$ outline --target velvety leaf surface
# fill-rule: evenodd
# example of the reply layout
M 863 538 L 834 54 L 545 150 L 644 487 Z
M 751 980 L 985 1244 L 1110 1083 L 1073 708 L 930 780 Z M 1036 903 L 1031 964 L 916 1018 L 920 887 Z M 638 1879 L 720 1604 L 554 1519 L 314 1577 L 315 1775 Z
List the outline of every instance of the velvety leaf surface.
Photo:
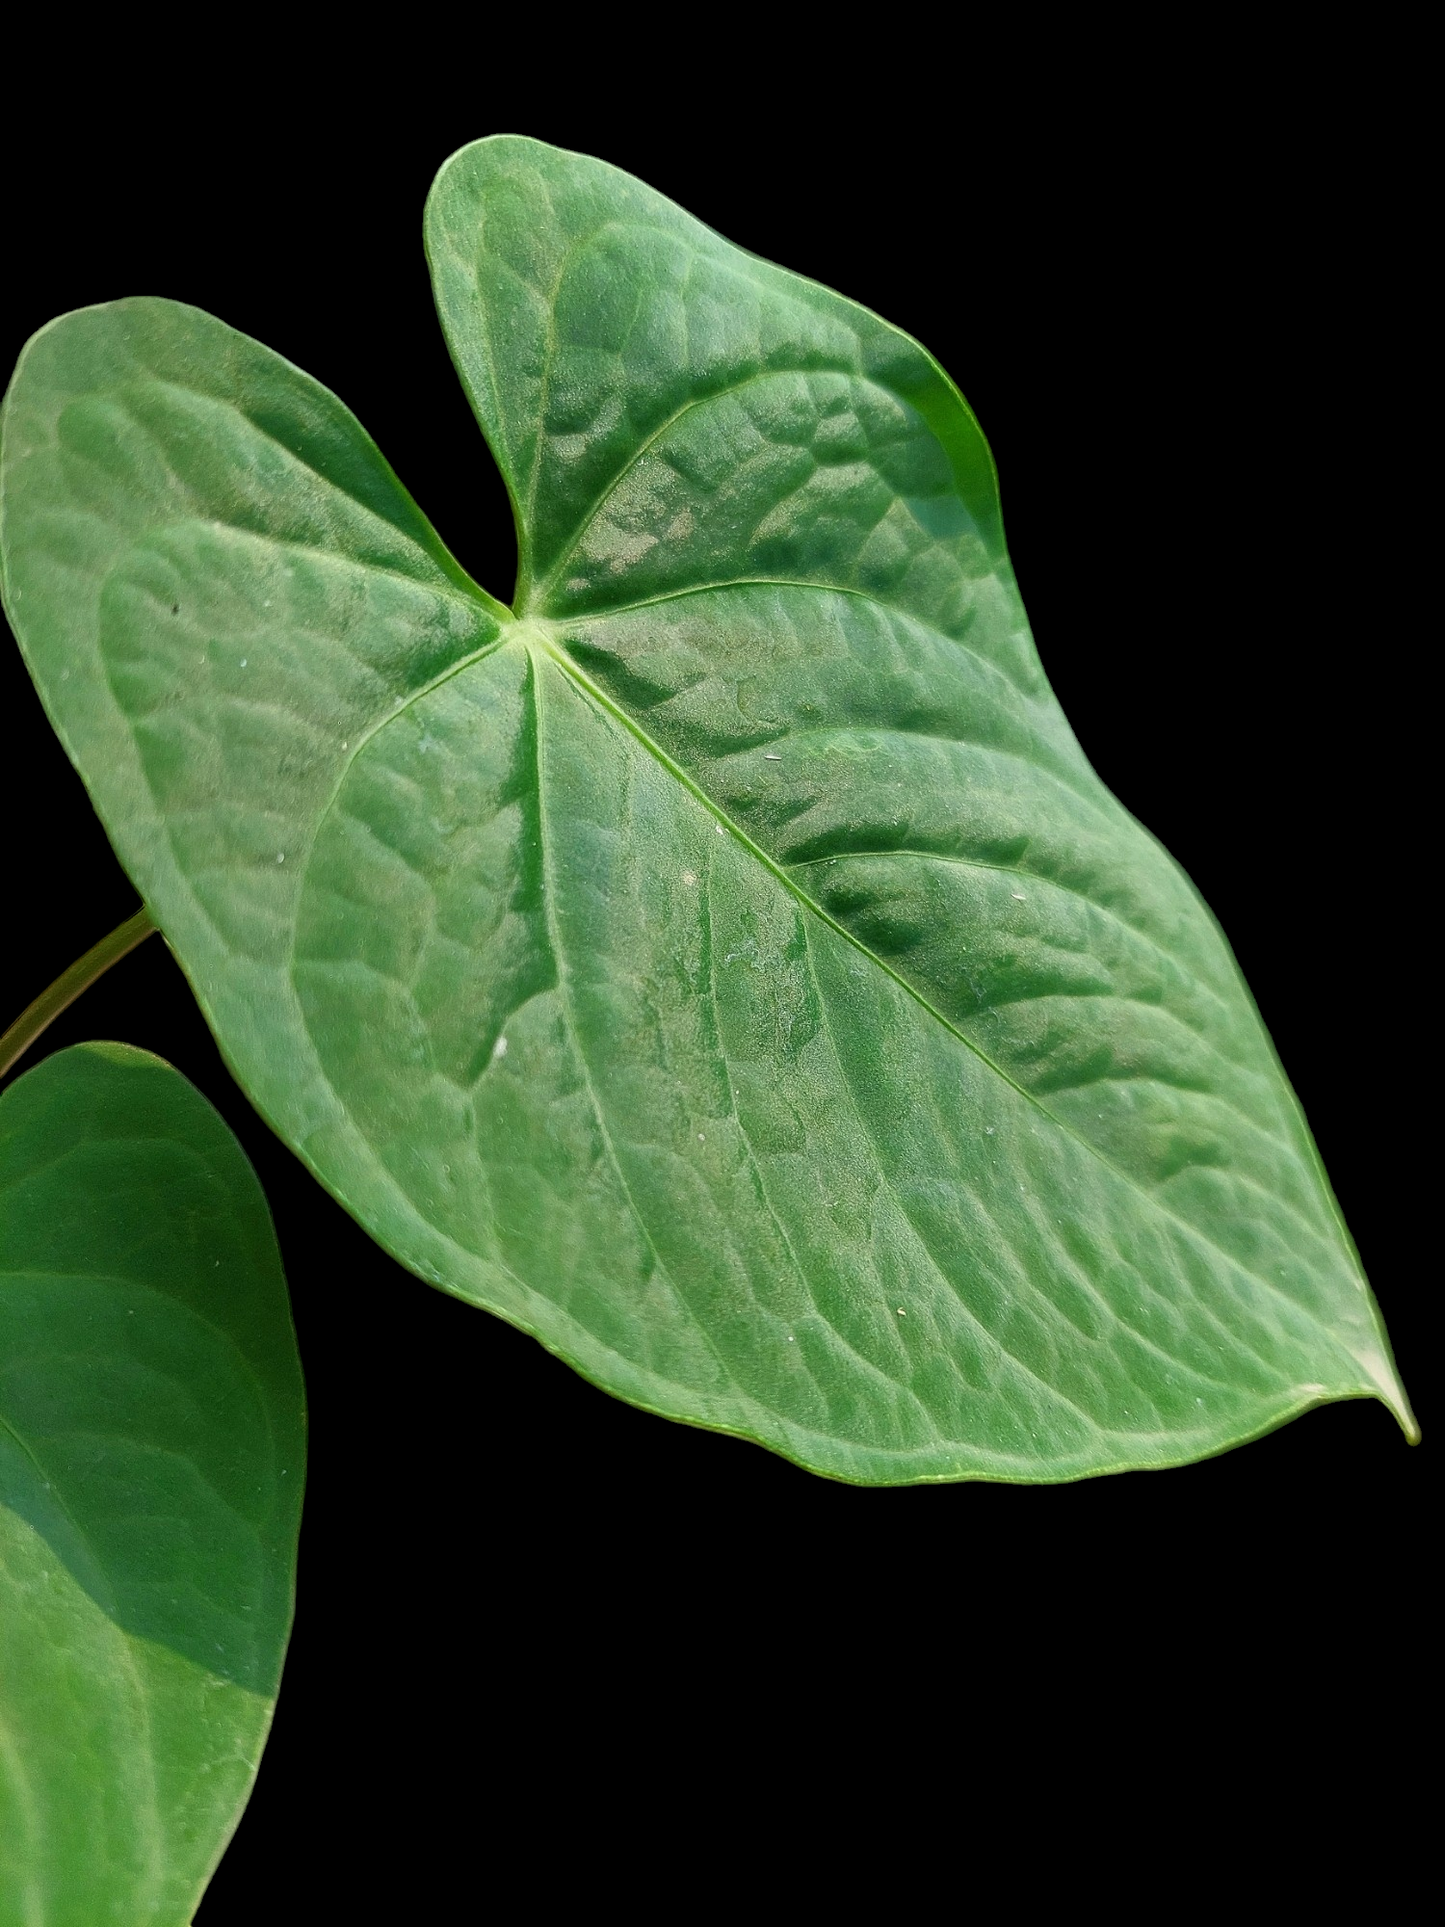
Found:
M 243 1152 L 207 1102 L 169 1065 L 124 1045 L 94 1044 L 59 1052 L 16 1081 L 0 1099 L 0 1920 L 22 1927 L 163 1927 L 188 1922 L 249 1794 L 272 1717 L 291 1620 L 305 1449 L 303 1392 L 284 1279 L 265 1201 Z
M 124 858 L 253 1098 L 346 1206 L 416 1272 L 519 1323 L 608 1389 L 660 1412 L 748 1435 L 834 1476 L 880 1482 L 969 1476 L 1050 1479 L 1193 1458 L 1247 1438 L 1323 1399 L 1377 1393 L 1409 1423 L 1376 1311 L 1295 1103 L 1223 939 L 1182 873 L 1093 776 L 1044 680 L 1005 552 L 991 456 L 958 391 L 917 344 L 855 304 L 734 248 L 650 189 L 602 163 L 508 136 L 466 148 L 442 170 L 427 209 L 427 244 L 450 348 L 514 500 L 522 559 L 514 615 L 461 577 L 354 420 L 288 363 L 191 309 L 145 300 L 65 316 L 30 344 L 6 404 L 3 528 L 7 600 L 45 699 Z

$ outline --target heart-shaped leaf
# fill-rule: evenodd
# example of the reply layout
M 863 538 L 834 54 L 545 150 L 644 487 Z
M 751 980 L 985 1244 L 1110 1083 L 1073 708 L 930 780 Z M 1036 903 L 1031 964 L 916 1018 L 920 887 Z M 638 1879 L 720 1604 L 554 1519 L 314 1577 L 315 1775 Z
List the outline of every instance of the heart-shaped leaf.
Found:
M 520 1324 L 609 1390 L 659 1412 L 752 1437 L 828 1474 L 871 1483 L 976 1476 L 1045 1480 L 1194 1458 L 1248 1438 L 1324 1399 L 1376 1393 L 1410 1424 L 1379 1319 L 1301 1116 L 1223 939 L 1184 876 L 1091 773 L 1043 677 L 1008 564 L 989 449 L 959 393 L 922 348 L 866 310 L 731 246 L 651 190 L 602 163 L 508 136 L 466 148 L 443 169 L 428 207 L 427 242 L 450 348 L 514 500 L 522 559 L 514 614 L 466 581 L 350 415 L 282 359 L 192 309 L 148 299 L 68 315 L 29 345 L 6 405 L 3 534 L 8 603 L 45 699 L 114 839 L 252 1098 L 350 1211 L 414 1271 Z
M 126 1046 L 93 1043 L 49 1057 L 0 1096 L 0 1920 L 126 1927 L 188 1923 L 249 1794 L 270 1724 L 291 1622 L 305 1445 L 302 1385 L 284 1280 L 265 1201 L 240 1146 L 204 1099 L 169 1065 Z

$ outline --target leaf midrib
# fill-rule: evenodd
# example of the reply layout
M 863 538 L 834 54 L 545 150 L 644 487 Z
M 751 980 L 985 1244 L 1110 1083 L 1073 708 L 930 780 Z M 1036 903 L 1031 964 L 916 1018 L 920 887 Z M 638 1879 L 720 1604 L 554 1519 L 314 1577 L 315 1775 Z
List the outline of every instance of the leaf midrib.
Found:
M 809 896 L 774 858 L 737 825 L 733 818 L 618 704 L 560 647 L 544 636 L 540 643 L 553 662 L 586 694 L 624 727 L 654 759 L 719 821 L 765 870 L 798 902 L 905 991 L 923 1009 L 1017 1093 L 1057 1123 L 1042 1105 L 964 1034 L 912 984 Z
M 1055 1114 L 940 1012 L 922 992 L 815 902 L 765 850 L 750 838 L 674 759 L 551 638 L 528 622 L 529 646 L 539 646 L 575 686 L 611 716 L 748 851 L 796 901 L 898 986 L 915 1003 L 1061 1134 L 1073 1141 L 1191 1239 L 1210 1247 L 1231 1268 L 1251 1279 L 1324 1331 L 1315 1314 L 1266 1276 L 1252 1269 L 1198 1226 L 1178 1214 L 1154 1192 Z M 1339 1347 L 1357 1364 L 1345 1347 Z

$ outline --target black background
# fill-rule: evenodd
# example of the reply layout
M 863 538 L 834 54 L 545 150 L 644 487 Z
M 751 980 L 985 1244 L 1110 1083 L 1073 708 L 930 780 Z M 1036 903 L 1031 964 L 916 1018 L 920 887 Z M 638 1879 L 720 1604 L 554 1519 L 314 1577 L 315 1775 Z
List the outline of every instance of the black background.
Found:
M 130 293 L 163 293 L 205 306 L 320 377 L 358 414 L 465 567 L 505 600 L 514 564 L 509 511 L 435 326 L 420 242 L 421 202 L 436 166 L 470 137 L 516 130 L 596 153 L 636 172 L 734 240 L 855 296 L 922 338 L 962 385 L 995 449 L 1011 546 L 1046 670 L 1100 775 L 1186 866 L 1228 933 L 1314 1128 L 1418 1402 L 1427 1394 L 1417 1197 L 1430 1178 L 1404 1118 L 1434 1046 L 1413 1016 L 1419 923 L 1434 893 L 1410 851 L 1405 775 L 1420 750 L 1418 638 L 1400 607 L 1388 453 L 1412 393 L 1399 333 L 1412 293 L 1388 219 L 1389 157 L 1363 170 L 1350 126 L 1242 87 L 1192 108 L 1166 84 L 1093 95 L 1068 116 L 1005 96 L 984 120 L 906 86 L 864 136 L 831 104 L 800 115 L 798 68 L 785 87 L 625 115 L 595 105 L 489 112 L 483 86 L 452 76 L 407 117 L 315 79 L 249 114 L 168 86 L 9 137 L 7 366 L 30 331 L 61 310 Z M 1214 1734 L 1246 1759 L 1334 1727 L 1362 1693 L 1377 1722 L 1413 1691 L 1425 1466 L 1377 1404 L 1336 1405 L 1205 1465 L 1061 1487 L 858 1491 L 810 1477 L 756 1448 L 648 1418 L 593 1389 L 523 1336 L 402 1273 L 314 1185 L 233 1086 L 166 951 L 153 939 L 72 1007 L 42 1048 L 102 1035 L 146 1045 L 184 1069 L 238 1131 L 268 1190 L 286 1260 L 311 1404 L 311 1461 L 292 1658 L 255 1796 L 198 1922 L 261 1920 L 282 1869 L 298 1919 L 325 1900 L 339 1919 L 419 1919 L 498 1878 L 513 1816 L 588 1811 L 620 1776 L 666 1807 L 658 1760 L 687 1776 L 724 1741 L 752 1750 L 743 1802 L 780 1801 L 798 1774 L 887 1804 L 881 1763 L 857 1735 L 922 1722 L 964 1784 L 1009 1750 L 992 1699 L 1003 1682 L 1052 1779 L 1127 1728 L 1139 1767 Z M 2 1022 L 136 903 L 11 647 L 2 659 L 6 930 Z

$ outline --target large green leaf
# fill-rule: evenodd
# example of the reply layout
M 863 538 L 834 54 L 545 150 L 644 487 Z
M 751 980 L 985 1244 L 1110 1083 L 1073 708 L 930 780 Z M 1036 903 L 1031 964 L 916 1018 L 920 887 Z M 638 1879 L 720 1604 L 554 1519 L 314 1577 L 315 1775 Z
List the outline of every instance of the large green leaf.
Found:
M 49 1057 L 0 1097 L 0 1919 L 17 1927 L 159 1927 L 188 1922 L 249 1794 L 270 1723 L 290 1626 L 305 1447 L 302 1387 L 284 1280 L 264 1198 L 241 1149 L 207 1102 L 169 1065 L 126 1046 L 95 1043 Z
M 1375 1393 L 1409 1422 L 1378 1316 L 1300 1114 L 1223 939 L 1182 873 L 1093 776 L 1044 680 L 1008 564 L 990 452 L 961 397 L 924 350 L 862 308 L 736 249 L 648 188 L 602 163 L 508 136 L 455 155 L 433 189 L 426 228 L 441 315 L 463 380 L 513 496 L 522 558 L 515 616 L 464 579 L 352 417 L 282 359 L 192 309 L 147 299 L 70 314 L 29 344 L 7 402 L 2 506 L 6 596 L 35 677 L 111 833 L 250 1095 L 348 1209 L 421 1276 L 512 1319 L 608 1389 L 657 1411 L 750 1436 L 831 1475 L 874 1482 L 977 1476 L 1048 1480 L 1217 1452 L 1325 1399 Z

